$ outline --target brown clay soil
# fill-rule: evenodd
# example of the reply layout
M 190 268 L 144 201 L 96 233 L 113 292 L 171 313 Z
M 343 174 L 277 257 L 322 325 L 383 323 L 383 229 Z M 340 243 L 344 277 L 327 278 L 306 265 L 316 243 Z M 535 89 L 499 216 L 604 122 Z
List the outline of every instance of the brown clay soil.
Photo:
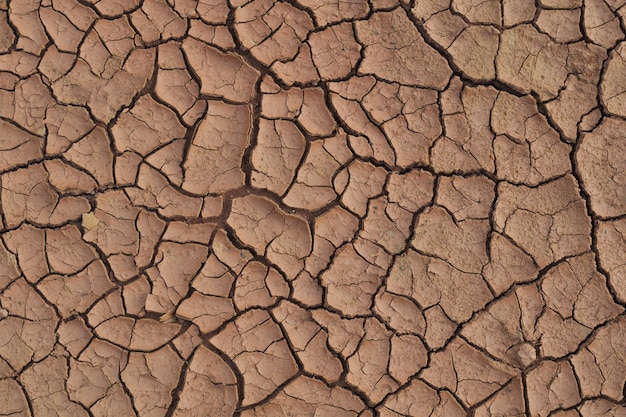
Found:
M 597 417 L 626 415 L 626 0 L 0 0 L 0 416 L 133 417 L 345 417 L 352 416 Z

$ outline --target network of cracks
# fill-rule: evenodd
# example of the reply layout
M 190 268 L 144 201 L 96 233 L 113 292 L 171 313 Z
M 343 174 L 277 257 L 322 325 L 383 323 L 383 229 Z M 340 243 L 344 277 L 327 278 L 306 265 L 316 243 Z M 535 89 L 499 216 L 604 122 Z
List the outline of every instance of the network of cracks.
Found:
M 626 415 L 626 0 L 0 0 L 0 412 L 3 416 L 140 417 L 314 417 L 470 416 L 595 417 Z

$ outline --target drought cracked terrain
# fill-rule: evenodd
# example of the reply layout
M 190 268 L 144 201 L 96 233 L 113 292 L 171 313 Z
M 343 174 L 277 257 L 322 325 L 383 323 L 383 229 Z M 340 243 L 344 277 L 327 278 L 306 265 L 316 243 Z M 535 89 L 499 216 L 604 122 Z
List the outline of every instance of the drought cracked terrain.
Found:
M 404 416 L 429 417 L 625 417 L 626 409 L 626 0 L 0 0 L 0 416 L 140 417 L 381 417 Z

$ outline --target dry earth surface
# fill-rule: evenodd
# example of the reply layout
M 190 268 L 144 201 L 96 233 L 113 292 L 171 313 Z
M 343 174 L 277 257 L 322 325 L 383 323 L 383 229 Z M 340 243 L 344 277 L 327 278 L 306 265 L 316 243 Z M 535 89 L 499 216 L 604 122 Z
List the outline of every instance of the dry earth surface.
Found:
M 0 0 L 0 416 L 281 417 L 503 416 L 570 417 L 626 416 L 626 0 Z

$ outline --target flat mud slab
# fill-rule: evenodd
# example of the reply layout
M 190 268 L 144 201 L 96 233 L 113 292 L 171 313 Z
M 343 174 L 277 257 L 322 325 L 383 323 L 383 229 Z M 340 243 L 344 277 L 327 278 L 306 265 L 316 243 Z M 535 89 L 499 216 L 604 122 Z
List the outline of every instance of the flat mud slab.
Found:
M 626 409 L 626 0 L 0 0 L 0 415 L 8 417 L 457 417 L 625 417 Z

